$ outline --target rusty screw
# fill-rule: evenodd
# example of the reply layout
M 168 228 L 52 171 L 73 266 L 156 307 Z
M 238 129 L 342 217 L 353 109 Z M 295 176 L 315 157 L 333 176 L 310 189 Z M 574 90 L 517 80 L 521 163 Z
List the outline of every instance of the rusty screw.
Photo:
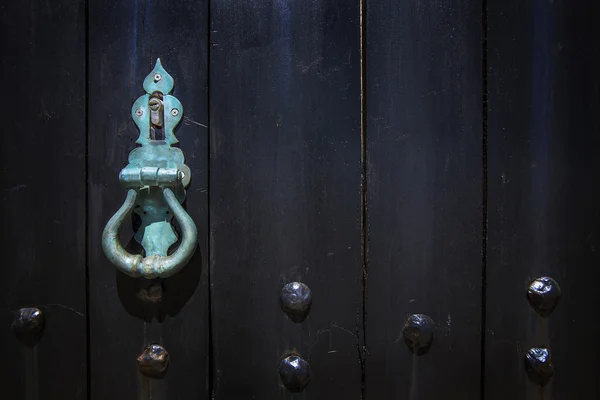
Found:
M 149 377 L 158 378 L 164 376 L 169 365 L 170 359 L 169 353 L 167 352 L 165 348 L 157 344 L 152 344 L 145 349 L 139 356 L 137 359 L 138 367 L 141 373 Z
M 32 347 L 41 339 L 45 325 L 45 317 L 41 310 L 37 308 L 32 307 L 30 308 L 21 308 L 16 312 L 14 320 L 12 324 L 12 328 L 15 334 L 20 341 L 27 346 Z

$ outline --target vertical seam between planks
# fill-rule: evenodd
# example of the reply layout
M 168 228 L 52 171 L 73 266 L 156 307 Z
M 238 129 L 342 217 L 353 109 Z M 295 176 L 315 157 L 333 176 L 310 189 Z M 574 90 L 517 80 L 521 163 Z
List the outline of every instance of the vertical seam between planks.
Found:
M 365 400 L 366 390 L 366 355 L 368 350 L 366 333 L 367 321 L 367 291 L 368 269 L 367 263 L 368 259 L 367 238 L 367 170 L 366 125 L 367 121 L 366 86 L 367 79 L 366 74 L 366 21 L 367 11 L 366 0 L 359 0 L 359 11 L 360 15 L 359 22 L 360 44 L 360 108 L 361 118 L 360 122 L 361 140 L 361 246 L 361 258 L 362 274 L 361 278 L 362 294 L 362 351 L 359 347 L 359 359 L 361 366 L 361 399 Z
M 206 90 L 207 124 L 207 159 L 206 163 L 207 171 L 207 186 L 208 190 L 207 201 L 207 221 L 208 227 L 206 249 L 207 247 L 207 262 L 206 267 L 207 269 L 208 311 L 208 395 L 212 399 L 216 398 L 214 379 L 215 379 L 215 367 L 213 335 L 212 289 L 211 279 L 212 259 L 211 248 L 212 250 L 212 233 L 211 216 L 212 212 L 211 205 L 211 153 L 212 149 L 211 144 L 211 99 L 210 94 L 211 70 L 210 66 L 211 62 L 212 41 L 211 0 L 207 0 L 206 17 Z
M 480 358 L 481 362 L 480 371 L 480 394 L 481 400 L 485 399 L 485 365 L 487 302 L 487 236 L 488 232 L 487 219 L 487 207 L 488 189 L 487 185 L 488 141 L 488 55 L 488 46 L 487 37 L 488 23 L 487 19 L 488 13 L 488 5 L 487 0 L 482 0 L 482 248 L 481 252 L 482 258 L 482 274 L 481 278 L 482 282 L 481 291 L 482 310 L 481 315 L 481 341 Z
M 90 341 L 91 337 L 90 303 L 89 242 L 89 153 L 89 82 L 90 78 L 89 57 L 89 41 L 90 32 L 89 15 L 90 0 L 84 0 L 84 128 L 85 132 L 84 143 L 84 245 L 85 292 L 86 338 L 86 384 L 87 388 L 86 399 L 91 400 L 92 396 L 91 385 L 91 345 Z

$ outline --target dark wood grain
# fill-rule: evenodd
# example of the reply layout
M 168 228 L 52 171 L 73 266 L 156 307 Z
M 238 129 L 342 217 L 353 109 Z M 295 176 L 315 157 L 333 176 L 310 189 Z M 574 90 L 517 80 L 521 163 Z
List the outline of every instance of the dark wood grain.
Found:
M 0 24 L 2 56 L 0 69 L 3 85 L 3 99 L 0 103 L 0 117 L 3 122 L 3 141 L 0 150 L 2 200 L 0 207 L 2 226 L 0 242 L 3 254 L 0 284 L 0 340 L 3 344 L 3 354 L 0 363 L 0 397 L 8 399 L 86 399 L 85 238 L 85 78 L 84 1 L 69 1 L 57 0 L 51 5 L 32 1 L 4 3 L 0 7 Z M 37 306 L 46 315 L 46 326 L 42 338 L 35 347 L 29 348 L 20 343 L 10 329 L 14 314 L 20 307 Z
M 482 86 L 481 1 L 454 0 L 450 1 L 416 2 L 391 0 L 367 1 L 366 109 L 368 250 L 366 304 L 366 399 L 372 400 L 397 398 L 422 399 L 456 398 L 479 399 L 480 361 L 482 211 Z M 434 342 L 429 352 L 419 357 L 413 356 L 402 338 L 403 325 L 407 314 L 422 313 L 430 316 L 437 325 Z
M 118 2 L 94 0 L 90 2 L 89 101 L 89 201 L 91 393 L 93 399 L 209 399 L 209 343 L 207 249 L 208 238 L 207 181 L 208 154 L 207 109 L 207 1 L 136 1 Z M 143 280 L 137 281 L 117 272 L 106 259 L 101 248 L 101 233 L 107 221 L 123 202 L 126 191 L 119 186 L 118 173 L 126 165 L 128 153 L 134 148 L 139 133 L 130 116 L 131 104 L 143 93 L 142 82 L 153 67 L 158 56 L 175 80 L 174 95 L 183 103 L 184 119 L 176 133 L 192 174 L 192 183 L 188 191 L 187 210 L 199 229 L 199 246 L 194 257 L 182 272 L 162 283 L 163 300 L 154 305 L 141 299 L 148 289 Z M 138 372 L 136 358 L 147 344 L 161 343 L 170 354 L 171 364 L 164 379 L 147 379 Z
M 359 341 L 361 305 L 360 206 L 360 99 L 359 3 L 333 0 L 310 0 L 301 2 L 216 0 L 211 3 L 210 133 L 211 137 L 211 279 L 214 355 L 214 399 L 267 399 L 290 398 L 279 382 L 278 363 L 289 351 L 296 351 L 311 363 L 313 375 L 308 389 L 296 398 L 325 399 L 333 398 L 360 399 L 361 371 Z M 284 284 L 296 280 L 304 282 L 312 289 L 314 301 L 308 319 L 296 325 L 282 313 L 278 303 L 279 292 Z
M 600 49 L 596 39 L 600 34 L 597 18 L 600 8 L 597 2 L 523 1 L 489 2 L 489 130 L 488 137 L 489 209 L 488 286 L 486 348 L 486 399 L 591 399 L 600 397 L 599 366 L 598 362 L 600 326 L 595 322 L 597 295 L 593 287 L 600 277 L 598 266 L 600 262 L 599 243 L 600 161 L 597 156 L 600 145 L 599 89 Z M 528 305 L 525 294 L 529 281 L 542 275 L 552 276 L 562 288 L 562 299 L 553 313 L 544 322 Z M 555 376 L 545 390 L 529 382 L 524 369 L 524 354 L 531 346 L 549 346 L 555 369 Z

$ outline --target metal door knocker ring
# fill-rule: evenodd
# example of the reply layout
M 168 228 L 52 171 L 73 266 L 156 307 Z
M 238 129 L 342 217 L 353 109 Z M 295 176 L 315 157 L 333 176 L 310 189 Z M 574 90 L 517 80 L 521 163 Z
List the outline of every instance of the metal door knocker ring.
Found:
M 128 192 L 124 203 L 108 222 L 103 232 L 102 247 L 108 259 L 121 271 L 130 276 L 150 279 L 158 277 L 165 278 L 174 274 L 183 268 L 191 258 L 195 251 L 197 243 L 197 229 L 193 221 L 181 205 L 185 199 L 186 194 L 185 189 L 190 183 L 190 168 L 184 164 L 184 156 L 180 148 L 170 147 L 178 141 L 172 132 L 183 116 L 183 108 L 178 99 L 169 94 L 173 89 L 174 79 L 163 69 L 159 58 L 153 70 L 145 79 L 143 85 L 146 94 L 138 98 L 132 107 L 132 117 L 140 131 L 140 135 L 136 142 L 141 146 L 134 149 L 129 156 L 129 164 L 120 172 L 119 179 Z M 141 225 L 135 234 L 135 240 L 141 244 L 145 254 L 130 254 L 121 244 L 118 237 L 123 222 L 130 217 L 133 212 L 141 218 Z M 178 238 L 172 224 L 173 216 L 181 228 L 182 239 L 178 247 L 173 253 L 169 254 L 170 247 L 177 242 Z

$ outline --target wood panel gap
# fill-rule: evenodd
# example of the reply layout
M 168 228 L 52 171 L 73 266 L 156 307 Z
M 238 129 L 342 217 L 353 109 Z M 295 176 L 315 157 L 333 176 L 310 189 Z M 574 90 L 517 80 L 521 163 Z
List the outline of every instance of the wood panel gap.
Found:
M 89 117 L 89 91 L 90 79 L 89 62 L 90 58 L 89 33 L 90 26 L 89 21 L 89 0 L 86 0 L 84 4 L 84 86 L 84 125 L 85 129 L 84 148 L 84 229 L 85 297 L 86 349 L 86 399 L 91 400 L 92 396 L 91 385 L 91 344 L 90 296 L 89 251 L 89 182 L 89 128 L 90 124 Z
M 367 87 L 366 62 L 367 51 L 366 46 L 367 42 L 366 29 L 366 23 L 367 9 L 366 0 L 360 0 L 360 22 L 359 26 L 360 34 L 360 72 L 361 126 L 361 233 L 362 295 L 362 349 L 359 349 L 359 357 L 361 365 L 361 398 L 364 400 L 366 389 L 365 385 L 366 379 L 366 353 L 368 349 L 366 334 L 367 316 L 367 292 L 368 268 L 367 264 L 368 260 L 367 237 L 368 233 L 367 218 L 367 139 L 366 134 L 367 114 L 366 91 Z
M 216 376 L 215 371 L 216 366 L 214 354 L 213 329 L 212 290 L 211 280 L 212 258 L 211 250 L 212 246 L 211 203 L 211 142 L 210 138 L 211 120 L 211 75 L 212 33 L 212 21 L 211 8 L 212 0 L 207 1 L 207 10 L 206 27 L 207 31 L 206 38 L 206 59 L 207 111 L 206 115 L 207 135 L 207 147 L 208 151 L 206 159 L 207 175 L 207 222 L 208 226 L 207 239 L 207 271 L 208 308 L 208 391 L 210 398 L 214 400 L 216 396 L 215 390 L 216 386 L 214 380 Z
M 487 77 L 488 71 L 488 66 L 487 57 L 488 53 L 487 32 L 487 15 L 488 9 L 487 4 L 487 0 L 482 0 L 482 248 L 481 252 L 482 258 L 481 295 L 481 344 L 480 355 L 481 359 L 480 394 L 481 399 L 484 400 L 485 396 L 485 361 L 486 315 L 487 265 L 487 198 L 488 194 L 487 181 L 487 161 L 488 143 L 487 139 L 488 129 L 488 81 Z

